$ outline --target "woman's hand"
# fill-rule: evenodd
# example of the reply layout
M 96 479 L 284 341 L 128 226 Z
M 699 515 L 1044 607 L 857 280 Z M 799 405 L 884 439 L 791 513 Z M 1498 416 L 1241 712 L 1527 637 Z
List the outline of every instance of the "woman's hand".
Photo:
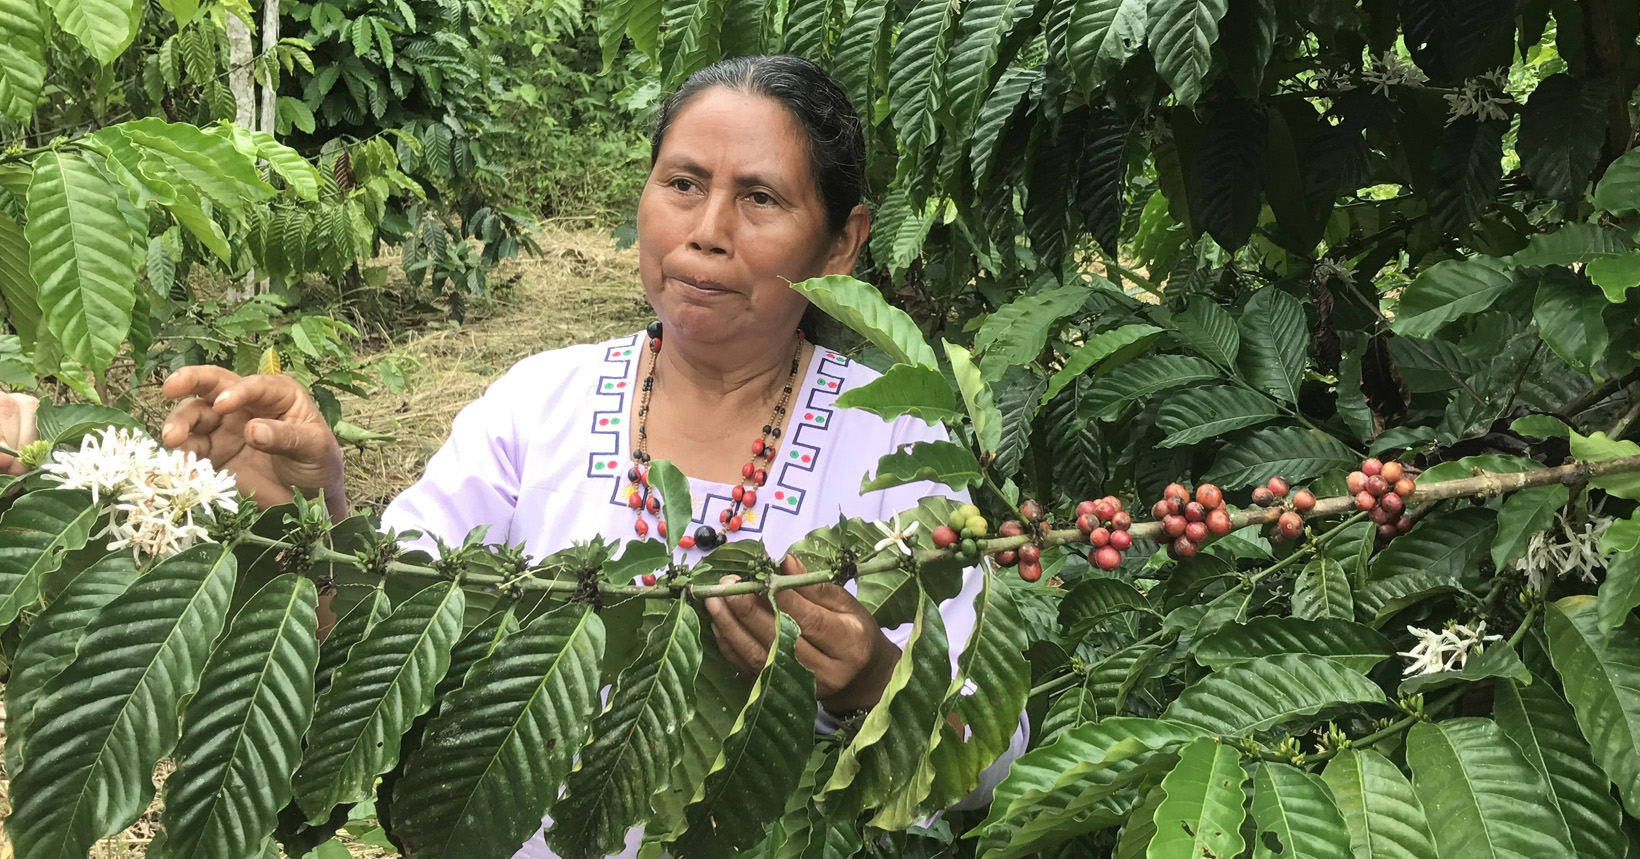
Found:
M 886 638 L 870 612 L 843 587 L 830 582 L 776 591 L 774 602 L 800 626 L 802 633 L 796 645 L 797 660 L 815 674 L 819 702 L 828 710 L 836 713 L 872 707 L 880 700 L 901 650 Z M 721 653 L 744 676 L 755 676 L 762 668 L 775 635 L 777 620 L 764 594 L 741 594 L 705 600 Z M 793 576 L 806 572 L 799 561 L 788 554 L 782 565 L 782 573 Z M 722 578 L 724 584 L 739 580 L 736 576 Z
M 35 419 L 38 400 L 31 395 L 16 393 L 0 394 L 0 445 L 18 452 L 23 446 L 38 440 Z M 0 474 L 19 476 L 25 473 L 29 468 L 13 456 L 0 452 Z
M 309 498 L 323 493 L 333 518 L 345 517 L 347 506 L 342 488 L 342 457 L 339 445 L 306 389 L 293 378 L 281 375 L 255 375 L 243 377 L 216 366 L 191 366 L 180 369 L 165 380 L 162 391 L 168 398 L 185 398 L 172 409 L 161 430 L 161 441 L 167 448 L 179 448 L 210 459 L 215 467 L 232 472 L 241 495 L 251 495 L 262 508 L 291 501 L 293 485 Z

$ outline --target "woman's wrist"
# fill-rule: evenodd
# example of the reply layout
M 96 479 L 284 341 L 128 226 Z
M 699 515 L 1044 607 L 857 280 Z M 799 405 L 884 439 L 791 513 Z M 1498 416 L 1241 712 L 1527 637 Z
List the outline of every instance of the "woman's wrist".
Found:
M 901 650 L 878 630 L 871 657 L 864 669 L 846 686 L 819 702 L 831 714 L 840 716 L 856 711 L 867 710 L 876 705 L 881 698 L 901 654 Z

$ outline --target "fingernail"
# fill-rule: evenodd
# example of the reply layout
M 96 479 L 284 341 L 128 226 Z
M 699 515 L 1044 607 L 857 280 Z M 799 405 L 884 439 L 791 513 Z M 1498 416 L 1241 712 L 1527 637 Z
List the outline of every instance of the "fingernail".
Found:
M 271 441 L 271 431 L 266 425 L 258 424 L 251 427 L 251 441 L 258 445 L 268 445 Z
M 162 437 L 170 434 L 174 425 L 170 422 L 166 422 L 162 427 L 161 432 Z

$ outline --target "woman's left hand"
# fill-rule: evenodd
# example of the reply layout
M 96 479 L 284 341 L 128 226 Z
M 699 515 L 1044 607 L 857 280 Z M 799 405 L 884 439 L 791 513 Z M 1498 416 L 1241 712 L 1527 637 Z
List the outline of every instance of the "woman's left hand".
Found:
M 869 611 L 843 587 L 831 582 L 775 591 L 774 603 L 798 624 L 802 632 L 796 647 L 797 660 L 815 674 L 819 702 L 828 710 L 836 713 L 873 707 L 880 698 L 901 652 L 884 634 Z M 765 594 L 741 594 L 706 599 L 720 651 L 743 676 L 755 676 L 762 668 L 775 635 L 777 621 Z M 782 572 L 789 576 L 806 572 L 800 562 L 789 554 L 782 563 Z M 725 576 L 722 583 L 738 581 L 738 577 Z

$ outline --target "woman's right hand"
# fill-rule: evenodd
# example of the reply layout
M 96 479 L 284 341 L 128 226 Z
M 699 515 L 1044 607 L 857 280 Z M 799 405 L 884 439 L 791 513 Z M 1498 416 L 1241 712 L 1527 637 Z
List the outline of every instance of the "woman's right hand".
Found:
M 307 390 L 292 377 L 281 375 L 240 376 L 222 367 L 189 365 L 175 372 L 163 382 L 163 393 L 171 399 L 185 398 L 172 409 L 161 429 L 161 444 L 208 458 L 216 468 L 233 473 L 240 495 L 251 495 L 262 508 L 291 501 L 293 486 L 309 498 L 322 494 L 333 516 L 347 512 L 342 479 L 343 467 L 340 446 Z

